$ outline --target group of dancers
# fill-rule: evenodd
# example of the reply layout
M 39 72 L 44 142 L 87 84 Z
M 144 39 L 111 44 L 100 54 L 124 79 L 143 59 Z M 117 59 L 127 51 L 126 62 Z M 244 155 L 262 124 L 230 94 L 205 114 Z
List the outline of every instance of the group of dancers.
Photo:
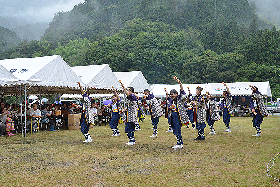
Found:
M 193 97 L 188 87 L 189 95 L 184 91 L 183 84 L 178 78 L 174 76 L 174 80 L 178 82 L 180 86 L 180 92 L 174 89 L 172 89 L 169 94 L 165 88 L 166 96 L 166 112 L 169 124 L 169 132 L 173 132 L 177 140 L 177 144 L 171 148 L 175 150 L 183 148 L 183 143 L 181 131 L 181 128 L 184 123 L 189 129 L 192 124 L 192 128 L 196 128 L 198 133 L 194 141 L 200 141 L 205 140 L 205 135 L 204 130 L 207 122 L 210 128 L 210 134 L 216 134 L 214 127 L 214 122 L 220 119 L 219 109 L 222 111 L 223 115 L 222 114 L 223 121 L 226 127 L 225 132 L 231 133 L 230 122 L 230 117 L 233 112 L 232 103 L 232 97 L 229 89 L 225 83 L 222 84 L 226 87 L 223 91 L 223 98 L 220 103 L 216 101 L 214 97 L 207 91 L 206 94 L 202 94 L 203 87 L 196 87 L 196 93 Z M 120 116 L 125 122 L 125 133 L 127 133 L 128 141 L 125 145 L 134 145 L 136 141 L 134 135 L 135 130 L 140 130 L 139 121 L 139 117 L 141 110 L 139 110 L 139 106 L 143 106 L 142 101 L 146 108 L 150 111 L 151 117 L 151 123 L 153 127 L 153 134 L 149 137 L 156 138 L 157 136 L 157 126 L 159 122 L 159 118 L 163 115 L 163 110 L 162 106 L 152 93 L 148 89 L 144 90 L 144 96 L 141 98 L 134 93 L 134 87 L 128 87 L 126 88 L 120 79 L 120 83 L 126 96 L 126 102 L 124 103 L 120 98 L 115 89 L 112 98 L 112 103 L 110 106 L 112 110 L 112 117 L 109 125 L 113 132 L 112 136 L 119 136 L 120 134 L 118 127 Z M 252 89 L 252 95 L 250 105 L 250 109 L 253 115 L 253 125 L 256 129 L 257 133 L 252 136 L 261 137 L 261 130 L 260 126 L 264 117 L 268 115 L 268 112 L 264 104 L 263 97 L 256 86 L 250 86 Z M 82 86 L 78 82 L 83 96 L 83 109 L 81 127 L 81 131 L 85 138 L 86 143 L 92 142 L 92 139 L 89 133 L 89 127 L 91 122 L 88 114 L 91 104 L 91 100 L 88 94 L 83 90 Z

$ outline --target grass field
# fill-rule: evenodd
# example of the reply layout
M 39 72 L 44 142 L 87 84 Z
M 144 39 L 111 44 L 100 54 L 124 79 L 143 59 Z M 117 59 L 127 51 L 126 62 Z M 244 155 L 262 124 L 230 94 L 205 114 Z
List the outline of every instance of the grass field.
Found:
M 22 138 L 20 134 L 10 137 L 0 137 L 0 182 L 1 186 L 167 186 L 280 186 L 279 183 L 266 175 L 266 167 L 268 163 L 280 150 L 280 116 L 265 117 L 262 127 L 262 137 L 252 137 L 256 132 L 252 125 L 251 118 L 231 118 L 232 133 L 224 132 L 225 127 L 220 120 L 214 124 L 217 135 L 208 135 L 210 127 L 206 126 L 206 140 L 198 142 L 193 141 L 197 134 L 197 130 L 189 130 L 183 125 L 182 132 L 184 148 L 176 152 L 170 148 L 177 143 L 173 133 L 166 133 L 168 126 L 165 118 L 160 118 L 158 138 L 149 138 L 152 133 L 149 115 L 144 122 L 140 123 L 142 130 L 135 133 L 136 145 L 132 146 L 125 145 L 128 139 L 124 131 L 124 124 L 118 125 L 122 135 L 118 137 L 111 137 L 111 131 L 109 126 L 95 126 L 89 130 L 93 138 L 93 143 L 81 143 L 85 139 L 79 130 L 46 132 L 41 131 L 37 134 L 27 134 L 27 138 Z M 280 175 L 280 158 L 278 158 L 269 173 L 279 179 Z

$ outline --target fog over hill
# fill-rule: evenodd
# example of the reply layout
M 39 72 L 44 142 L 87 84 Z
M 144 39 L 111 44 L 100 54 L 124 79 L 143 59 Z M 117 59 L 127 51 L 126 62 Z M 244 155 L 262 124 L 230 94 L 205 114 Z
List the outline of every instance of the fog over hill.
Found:
M 2 26 L 16 32 L 21 38 L 30 40 L 35 39 L 39 40 L 44 33 L 44 31 L 52 20 L 55 14 L 59 12 L 68 11 L 72 10 L 74 6 L 80 3 L 84 3 L 84 0 L 21 0 L 0 0 L 0 7 L 2 8 L 0 12 L 0 26 Z M 254 4 L 256 8 L 258 14 L 262 19 L 277 24 L 279 29 L 280 23 L 280 0 L 248 0 L 249 2 Z
M 63 12 L 72 10 L 74 6 L 80 3 L 84 3 L 84 0 L 47 0 L 49 1 L 41 0 L 14 0 L 10 1 L 4 0 L 0 0 L 0 6 L 2 9 L 0 12 L 0 26 L 2 26 L 16 32 L 22 39 L 26 39 L 30 40 L 35 39 L 39 40 L 41 35 L 43 35 L 45 30 L 48 26 L 49 22 L 51 22 L 55 14 L 59 12 Z
M 264 20 L 268 21 L 274 24 L 280 28 L 280 0 L 247 0 L 251 3 L 255 5 L 257 12 L 260 18 Z

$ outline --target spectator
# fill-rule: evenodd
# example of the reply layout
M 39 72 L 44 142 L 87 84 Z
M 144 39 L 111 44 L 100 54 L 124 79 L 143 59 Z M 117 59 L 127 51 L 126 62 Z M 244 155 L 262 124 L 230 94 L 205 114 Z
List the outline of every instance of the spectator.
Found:
M 91 103 L 91 107 L 89 111 L 89 117 L 91 120 L 89 121 L 95 122 L 97 117 L 97 105 L 95 103 Z
M 33 120 L 32 128 L 35 129 L 39 127 L 37 126 L 39 123 L 39 118 L 41 115 L 41 111 L 38 109 L 38 105 L 36 104 L 34 104 L 30 107 L 32 107 L 29 111 L 29 115 L 32 116 L 32 122 Z M 31 124 L 31 121 L 28 121 L 28 124 Z
M 47 128 L 51 131 L 56 131 L 54 130 L 55 124 L 52 118 L 51 119 L 52 113 L 52 111 L 49 111 L 49 106 L 45 105 L 43 105 L 42 108 L 42 123 L 48 125 L 46 126 L 50 128 Z
M 9 136 L 15 135 L 10 131 L 16 130 L 14 128 L 14 121 L 12 119 L 12 115 L 9 111 L 7 114 L 6 124 L 6 128 L 7 134 Z
M 2 114 L 5 107 L 5 103 L 3 102 L 1 102 L 0 110 L 0 114 Z

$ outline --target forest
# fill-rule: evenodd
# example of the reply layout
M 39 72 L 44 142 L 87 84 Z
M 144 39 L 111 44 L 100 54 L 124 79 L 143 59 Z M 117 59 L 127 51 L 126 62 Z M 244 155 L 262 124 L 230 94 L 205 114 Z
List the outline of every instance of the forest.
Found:
M 26 41 L 12 41 L 15 47 L 8 47 L 6 42 L 1 38 L 7 31 L 0 28 L 0 59 L 44 56 L 49 55 L 61 55 L 66 62 L 71 66 L 97 64 L 109 64 L 113 71 L 142 71 L 149 84 L 161 83 L 166 84 L 173 84 L 172 76 L 176 75 L 185 83 L 235 82 L 240 81 L 269 81 L 274 99 L 280 97 L 280 33 L 273 25 L 260 19 L 256 13 L 255 7 L 246 0 L 130 0 L 85 0 L 85 2 L 77 5 L 69 12 L 60 12 L 55 15 L 47 30 L 40 40 Z

